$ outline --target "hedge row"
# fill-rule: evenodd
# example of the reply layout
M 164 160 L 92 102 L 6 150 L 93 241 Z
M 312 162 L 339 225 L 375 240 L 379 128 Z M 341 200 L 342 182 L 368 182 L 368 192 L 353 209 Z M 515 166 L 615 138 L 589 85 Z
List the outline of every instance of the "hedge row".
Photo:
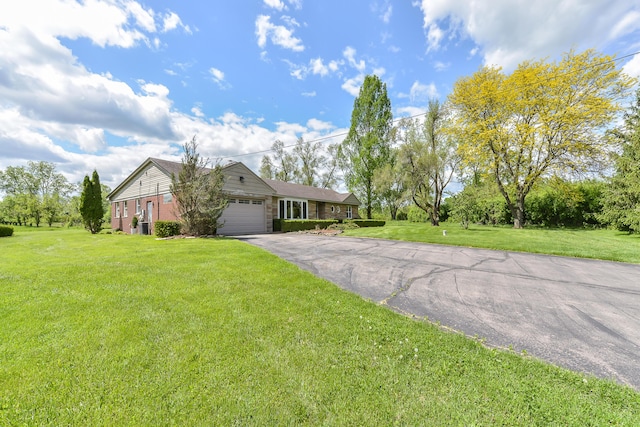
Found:
M 0 225 L 0 237 L 7 237 L 12 236 L 14 231 L 13 227 L 8 226 L 4 226 Z
M 352 219 L 348 220 L 329 219 L 323 220 L 302 220 L 280 219 L 273 219 L 273 231 L 290 232 L 308 230 L 312 230 L 317 228 L 324 229 L 328 228 L 330 225 L 342 223 L 347 224 L 354 224 L 360 227 L 379 227 L 385 225 L 385 221 L 381 220 Z
M 274 231 L 291 232 L 295 231 L 310 230 L 316 229 L 316 227 L 322 229 L 326 229 L 329 225 L 333 224 L 337 224 L 339 222 L 337 219 L 319 220 L 302 220 L 280 219 L 273 219 L 273 227 Z
M 379 220 L 357 219 L 352 219 L 350 220 L 346 220 L 343 222 L 348 223 L 353 223 L 357 225 L 359 227 L 381 227 L 385 225 L 387 223 L 383 220 Z
M 160 238 L 164 238 L 176 235 L 179 235 L 181 230 L 181 226 L 180 222 L 174 221 L 155 221 L 155 235 Z

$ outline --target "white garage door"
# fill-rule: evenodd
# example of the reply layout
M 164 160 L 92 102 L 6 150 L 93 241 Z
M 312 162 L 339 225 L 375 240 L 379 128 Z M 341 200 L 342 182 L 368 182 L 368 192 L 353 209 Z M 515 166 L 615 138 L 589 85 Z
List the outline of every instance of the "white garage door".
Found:
M 250 234 L 255 233 L 264 233 L 267 231 L 266 226 L 266 217 L 265 212 L 266 204 L 264 200 L 250 199 L 230 198 L 228 207 L 221 216 L 220 222 L 224 223 L 224 226 L 219 229 L 218 233 L 224 235 Z

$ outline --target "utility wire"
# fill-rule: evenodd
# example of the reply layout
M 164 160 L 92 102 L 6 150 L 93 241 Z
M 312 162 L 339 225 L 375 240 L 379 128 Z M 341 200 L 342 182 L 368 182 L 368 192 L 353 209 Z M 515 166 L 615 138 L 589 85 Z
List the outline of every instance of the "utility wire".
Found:
M 583 71 L 600 66 L 621 61 L 622 60 L 633 57 L 640 54 L 640 50 L 632 53 L 606 61 L 601 63 L 590 65 L 581 69 L 575 70 L 549 77 L 543 82 L 547 82 L 557 78 Z M 275 151 L 271 148 L 263 150 L 240 154 L 219 157 L 219 159 L 244 157 L 268 153 Z M 312 143 L 317 143 L 348 135 L 348 131 L 321 137 L 305 142 Z M 421 113 L 406 117 L 396 118 L 392 120 L 394 124 L 402 120 L 418 118 L 427 114 L 427 112 Z M 298 142 L 288 145 L 284 145 L 283 148 L 289 148 L 294 147 Z M 507 93 L 510 89 L 505 89 L 497 93 Z M 529 85 L 539 84 L 541 82 L 536 82 Z

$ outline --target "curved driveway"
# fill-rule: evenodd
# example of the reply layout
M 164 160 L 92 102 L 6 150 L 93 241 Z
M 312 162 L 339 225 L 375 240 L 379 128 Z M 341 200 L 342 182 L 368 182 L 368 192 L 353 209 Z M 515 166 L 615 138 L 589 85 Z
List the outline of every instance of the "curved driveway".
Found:
M 294 233 L 245 236 L 240 239 L 265 249 L 343 288 L 404 313 L 428 318 L 469 335 L 486 339 L 487 345 L 513 348 L 570 369 L 590 373 L 600 377 L 611 378 L 640 390 L 640 266 L 601 261 L 374 239 L 324 236 Z

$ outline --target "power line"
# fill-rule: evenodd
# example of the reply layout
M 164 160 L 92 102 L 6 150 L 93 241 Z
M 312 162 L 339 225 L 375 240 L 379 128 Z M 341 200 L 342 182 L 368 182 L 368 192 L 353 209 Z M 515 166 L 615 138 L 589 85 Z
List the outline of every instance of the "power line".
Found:
M 604 65 L 621 61 L 625 59 L 633 57 L 640 54 L 640 50 L 632 53 L 606 61 L 597 64 L 593 64 L 586 67 L 549 77 L 543 81 L 547 82 L 557 78 L 588 70 L 589 69 Z M 268 153 L 275 151 L 271 148 L 263 150 L 240 154 L 219 157 L 220 159 L 231 158 L 235 158 Z M 305 142 L 312 143 L 317 143 L 348 135 L 348 131 L 321 137 Z M 393 124 L 402 120 L 418 118 L 427 114 L 426 110 L 425 112 L 406 117 L 396 118 L 392 120 Z M 287 145 L 284 145 L 283 148 L 289 148 L 293 147 L 297 144 L 295 143 Z M 498 93 L 506 93 L 513 89 L 503 89 L 502 91 L 498 91 Z M 536 82 L 529 85 L 539 84 L 541 82 Z

